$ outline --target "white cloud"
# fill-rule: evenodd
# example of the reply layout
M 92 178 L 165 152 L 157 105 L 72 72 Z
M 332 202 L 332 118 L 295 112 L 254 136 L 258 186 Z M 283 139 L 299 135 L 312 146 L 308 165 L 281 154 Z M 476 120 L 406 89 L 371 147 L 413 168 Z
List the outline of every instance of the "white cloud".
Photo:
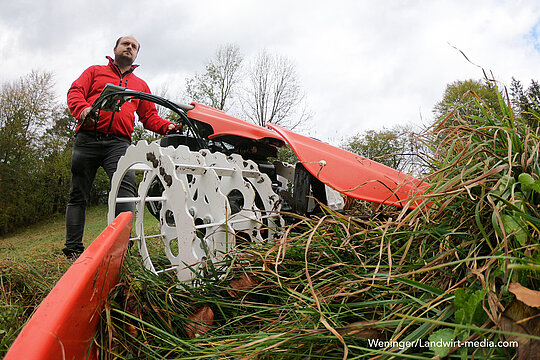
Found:
M 432 106 L 440 99 L 447 84 L 458 79 L 479 78 L 483 75 L 480 69 L 467 61 L 459 51 L 463 51 L 472 62 L 493 73 L 504 84 L 509 84 L 512 75 L 527 85 L 531 79 L 538 79 L 540 12 L 540 3 L 532 0 L 512 1 L 371 1 L 283 1 L 261 2 L 245 0 L 173 1 L 148 2 L 142 0 L 111 2 L 100 0 L 91 2 L 59 0 L 46 2 L 3 2 L 0 9 L 0 81 L 10 80 L 36 69 L 50 70 L 56 74 L 59 96 L 63 97 L 72 81 L 89 65 L 104 62 L 104 55 L 110 55 L 117 36 L 133 33 L 143 45 L 137 62 L 142 65 L 137 71 L 153 88 L 168 84 L 169 92 L 182 88 L 185 78 L 202 69 L 204 63 L 220 45 L 234 42 L 249 59 L 263 49 L 283 55 L 294 61 L 308 101 L 314 113 L 311 136 L 334 141 L 363 130 L 430 120 Z

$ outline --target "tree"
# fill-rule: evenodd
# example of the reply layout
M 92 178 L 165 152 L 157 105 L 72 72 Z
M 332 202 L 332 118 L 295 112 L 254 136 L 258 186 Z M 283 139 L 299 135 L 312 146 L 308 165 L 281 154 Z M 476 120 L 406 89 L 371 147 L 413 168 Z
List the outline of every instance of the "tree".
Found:
M 529 123 L 533 127 L 537 128 L 540 120 L 540 85 L 536 80 L 531 80 L 531 85 L 525 91 L 521 82 L 513 78 L 511 84 L 510 93 L 511 91 L 512 102 L 513 108 L 515 112 Z
M 444 118 L 453 112 L 456 119 L 459 118 L 468 122 L 472 122 L 471 117 L 477 116 L 481 116 L 485 110 L 493 111 L 498 114 L 502 111 L 498 105 L 499 101 L 499 96 L 497 88 L 488 81 L 474 80 L 470 80 L 458 81 L 448 84 L 443 96 L 442 100 L 435 105 L 433 111 L 437 119 Z
M 70 168 L 72 149 L 77 121 L 71 114 L 69 109 L 65 108 L 63 112 L 59 112 L 53 120 L 52 127 L 46 129 L 40 138 L 37 147 L 39 157 L 39 161 L 35 161 L 35 165 L 40 167 L 36 172 L 37 181 L 47 187 L 48 196 L 46 202 L 43 202 L 44 208 L 42 212 L 46 214 L 64 211 L 69 192 L 71 175 Z
M 201 74 L 195 74 L 195 76 L 187 80 L 186 92 L 189 98 L 194 101 L 225 111 L 228 110 L 235 94 L 235 90 L 241 79 L 240 72 L 243 59 L 239 49 L 236 45 L 226 45 L 218 48 L 213 58 L 208 61 L 205 68 L 205 72 Z
M 77 123 L 77 120 L 73 117 L 68 108 L 66 108 L 61 112 L 51 114 L 53 117 L 52 122 L 52 126 L 44 129 L 43 133 L 40 137 L 37 146 L 41 159 L 44 159 L 55 154 L 71 151 L 75 136 L 75 131 Z
M 53 90 L 53 78 L 51 73 L 34 71 L 16 81 L 3 83 L 0 89 L 0 233 L 8 231 L 12 226 L 41 217 L 49 201 L 50 195 L 47 183 L 41 182 L 40 172 L 43 167 L 43 160 L 48 156 L 40 151 L 40 139 L 52 121 L 58 117 L 59 106 L 56 102 Z
M 138 141 L 145 140 L 149 143 L 158 139 L 162 136 L 158 134 L 149 130 L 145 129 L 142 123 L 138 121 L 135 121 L 134 126 L 134 130 L 132 134 L 132 142 L 137 143 Z M 169 121 L 173 121 L 172 116 L 173 112 L 169 109 L 161 105 L 156 105 L 157 115 Z M 165 84 L 160 85 L 153 92 L 154 95 L 167 99 L 168 97 L 168 86 Z
M 59 109 L 53 91 L 53 77 L 51 73 L 34 71 L 17 81 L 4 83 L 0 91 L 0 162 L 4 164 L 13 164 L 21 161 L 27 149 L 32 147 L 35 141 L 55 116 Z
M 199 73 L 186 80 L 186 94 L 191 100 L 225 111 L 230 111 L 258 125 L 264 126 L 269 122 L 293 129 L 307 122 L 311 116 L 305 105 L 304 98 L 297 76 L 294 64 L 284 56 L 272 55 L 264 51 L 246 68 L 243 64 L 244 60 L 238 47 L 234 45 L 226 45 L 218 48 L 213 58 L 207 62 L 204 73 Z M 241 112 L 236 109 L 237 99 L 241 106 Z
M 261 126 L 271 123 L 283 126 L 290 129 L 294 129 L 303 124 L 312 116 L 305 107 L 304 98 L 297 76 L 294 64 L 287 58 L 262 51 L 248 69 L 247 79 L 248 83 L 242 103 L 244 115 L 253 122 Z
M 346 150 L 378 162 L 397 170 L 407 173 L 420 173 L 422 168 L 413 132 L 410 126 L 396 126 L 390 129 L 374 130 L 369 130 L 351 137 L 340 147 Z

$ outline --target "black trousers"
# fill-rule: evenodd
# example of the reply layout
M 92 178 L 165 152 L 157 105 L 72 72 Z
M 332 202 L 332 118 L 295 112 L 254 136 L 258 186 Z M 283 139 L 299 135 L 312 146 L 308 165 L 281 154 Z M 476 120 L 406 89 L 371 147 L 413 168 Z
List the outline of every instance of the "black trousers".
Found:
M 83 252 L 84 248 L 82 241 L 85 223 L 86 209 L 92 185 L 99 167 L 103 167 L 110 180 L 116 170 L 119 158 L 124 155 L 129 144 L 129 140 L 120 137 L 91 132 L 79 132 L 76 137 L 73 150 L 71 165 L 72 177 L 69 198 L 66 211 L 66 240 L 65 245 L 67 249 Z M 128 171 L 124 177 L 120 186 L 118 197 L 134 197 L 136 193 L 136 181 L 134 171 Z M 115 210 L 117 215 L 125 211 L 134 211 L 134 203 L 118 204 Z

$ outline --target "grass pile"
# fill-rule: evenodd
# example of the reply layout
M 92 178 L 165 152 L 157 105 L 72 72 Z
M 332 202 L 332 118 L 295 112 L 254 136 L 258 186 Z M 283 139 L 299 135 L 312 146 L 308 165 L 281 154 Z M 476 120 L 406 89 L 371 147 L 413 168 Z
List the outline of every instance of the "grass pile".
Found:
M 488 108 L 476 97 L 474 116 L 465 108 L 458 109 L 419 137 L 428 150 L 430 170 L 425 180 L 432 185 L 419 207 L 411 211 L 390 211 L 386 218 L 363 220 L 328 211 L 321 218 L 299 218 L 297 223 L 285 229 L 280 241 L 246 245 L 227 261 L 227 267 L 211 269 L 208 277 L 199 279 L 197 287 L 180 285 L 173 276 L 155 276 L 141 268 L 136 254 L 129 254 L 121 283 L 111 292 L 95 342 L 104 358 L 261 359 L 288 358 L 337 359 L 390 358 L 427 359 L 446 357 L 460 359 L 537 359 L 540 351 L 539 271 L 540 267 L 539 234 L 540 166 L 538 162 L 540 142 L 537 126 L 517 118 L 501 97 L 498 111 Z
M 20 260 L 16 261 L 7 259 L 0 259 L 0 355 L 4 355 L 37 307 L 40 303 L 52 289 L 55 283 L 70 266 L 72 262 L 66 260 L 63 256 L 57 255 L 38 261 L 40 262 Z

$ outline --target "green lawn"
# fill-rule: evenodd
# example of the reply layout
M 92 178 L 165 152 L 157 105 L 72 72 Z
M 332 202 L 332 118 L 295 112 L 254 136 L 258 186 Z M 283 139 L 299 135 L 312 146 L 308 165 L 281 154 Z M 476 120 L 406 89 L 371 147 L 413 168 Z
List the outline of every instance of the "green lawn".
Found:
M 63 214 L 58 214 L 50 218 L 16 231 L 6 236 L 0 237 L 0 260 L 24 260 L 28 261 L 44 259 L 59 256 L 63 256 L 61 250 L 64 246 L 65 236 L 65 220 Z M 92 207 L 87 210 L 87 217 L 83 242 L 86 247 L 107 227 L 107 205 L 102 206 Z
M 0 237 L 0 357 L 3 356 L 32 313 L 54 286 L 73 262 L 65 257 L 61 250 L 64 246 L 65 236 L 65 222 L 63 214 L 58 214 L 47 219 L 18 230 L 6 236 Z M 87 218 L 83 242 L 86 247 L 107 227 L 107 206 L 90 207 L 87 212 Z

